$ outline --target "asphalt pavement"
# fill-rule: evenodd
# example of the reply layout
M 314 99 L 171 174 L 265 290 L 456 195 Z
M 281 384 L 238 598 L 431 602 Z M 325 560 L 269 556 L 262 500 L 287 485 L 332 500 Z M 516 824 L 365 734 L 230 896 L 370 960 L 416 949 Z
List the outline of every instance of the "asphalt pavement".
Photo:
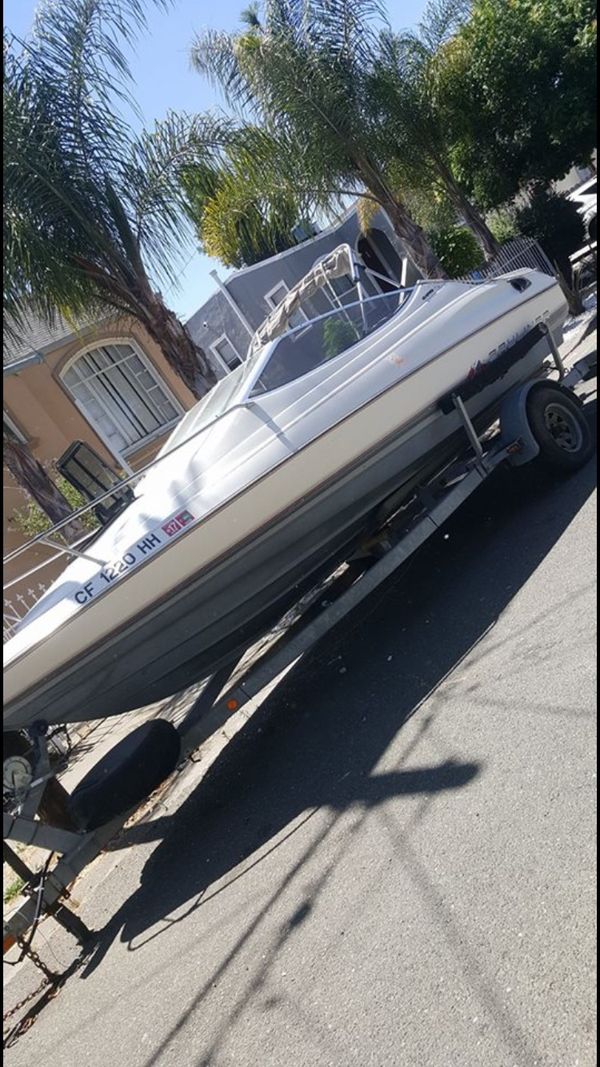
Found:
M 568 479 L 533 468 L 498 472 L 385 588 L 278 686 L 180 806 L 127 834 L 79 911 L 101 935 L 91 956 L 6 1054 L 9 1067 L 49 1061 L 58 1066 L 189 1067 L 479 1067 L 591 1067 L 595 1062 L 595 884 L 596 710 L 595 605 L 595 462 Z M 39 948 L 49 963 L 65 949 L 61 940 Z M 587 412 L 595 418 L 595 398 L 588 398 Z

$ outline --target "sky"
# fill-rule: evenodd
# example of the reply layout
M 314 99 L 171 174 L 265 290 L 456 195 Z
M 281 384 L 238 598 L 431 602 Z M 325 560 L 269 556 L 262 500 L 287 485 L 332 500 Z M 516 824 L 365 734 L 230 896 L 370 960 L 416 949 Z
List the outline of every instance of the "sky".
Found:
M 147 126 L 151 126 L 170 109 L 194 113 L 223 105 L 217 93 L 204 79 L 190 69 L 188 53 L 195 34 L 206 28 L 233 30 L 238 27 L 240 11 L 247 6 L 247 0 L 224 0 L 208 3 L 197 0 L 175 0 L 167 12 L 158 10 L 148 3 L 148 30 L 138 41 L 131 59 L 131 69 L 135 84 L 134 93 Z M 219 262 L 211 259 L 197 250 L 190 259 L 183 261 L 177 285 L 164 293 L 165 300 L 185 322 L 208 297 L 216 286 L 209 272 L 215 268 L 224 280 L 229 273 Z M 4 26 L 21 38 L 29 32 L 38 0 L 4 0 Z M 390 22 L 397 29 L 410 27 L 420 20 L 427 0 L 392 0 L 387 5 Z

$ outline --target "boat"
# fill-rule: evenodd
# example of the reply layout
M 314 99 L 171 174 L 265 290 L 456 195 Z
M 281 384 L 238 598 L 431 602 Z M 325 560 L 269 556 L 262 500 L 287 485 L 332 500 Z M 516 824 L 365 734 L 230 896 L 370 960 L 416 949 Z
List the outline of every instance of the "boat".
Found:
M 296 285 L 255 334 L 246 362 L 216 385 L 181 421 L 157 457 L 137 481 L 134 500 L 70 562 L 4 646 L 4 730 L 20 730 L 34 723 L 69 723 L 125 713 L 166 698 L 235 660 L 289 608 L 307 586 L 350 554 L 373 527 L 384 500 L 411 495 L 416 485 L 465 449 L 465 431 L 459 412 L 447 399 L 459 388 L 477 430 L 492 425 L 502 400 L 512 388 L 540 374 L 549 347 L 538 326 L 545 323 L 560 341 L 568 307 L 555 278 L 534 270 L 521 270 L 479 282 L 422 280 L 410 289 L 368 295 L 367 280 L 348 246 L 342 246 Z M 297 309 L 322 289 L 332 293 L 330 310 L 305 319 Z M 346 274 L 354 288 L 340 296 L 334 282 Z

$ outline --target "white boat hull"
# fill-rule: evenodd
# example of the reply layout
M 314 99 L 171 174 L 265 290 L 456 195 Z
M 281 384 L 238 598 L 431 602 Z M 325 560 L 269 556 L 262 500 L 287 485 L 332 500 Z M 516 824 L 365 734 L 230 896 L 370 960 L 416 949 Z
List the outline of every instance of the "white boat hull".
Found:
M 115 564 L 159 530 L 162 543 L 107 582 L 107 569 L 82 559 L 71 565 L 5 649 L 5 729 L 17 729 L 34 721 L 69 722 L 122 713 L 170 694 L 217 668 L 248 644 L 293 597 L 298 587 L 326 563 L 339 558 L 365 527 L 378 504 L 393 491 L 457 452 L 465 441 L 457 414 L 443 415 L 435 403 L 509 339 L 523 334 L 542 318 L 559 330 L 567 312 L 563 296 L 553 279 L 533 272 L 529 300 L 516 300 L 508 282 L 497 308 L 466 337 L 451 309 L 443 315 L 444 337 L 433 315 L 395 334 L 391 324 L 368 339 L 372 348 L 346 361 L 320 381 L 316 372 L 236 408 L 183 450 L 187 458 L 166 457 L 164 466 L 173 464 L 168 481 L 159 469 L 147 477 L 142 496 L 92 547 Z M 537 374 L 547 352 L 546 342 L 538 344 L 502 378 L 468 401 L 469 414 L 483 424 L 491 423 L 501 398 L 518 383 Z M 172 542 L 165 541 L 165 526 L 177 509 L 191 517 Z

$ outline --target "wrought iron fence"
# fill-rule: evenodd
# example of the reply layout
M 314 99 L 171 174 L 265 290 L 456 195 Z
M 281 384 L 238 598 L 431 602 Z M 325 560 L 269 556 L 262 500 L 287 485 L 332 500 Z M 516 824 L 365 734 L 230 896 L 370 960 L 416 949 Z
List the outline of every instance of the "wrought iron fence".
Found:
M 512 239 L 502 246 L 497 256 L 476 271 L 461 279 L 465 281 L 485 280 L 515 270 L 531 268 L 553 276 L 557 273 L 555 268 L 542 248 L 535 239 L 520 236 Z

